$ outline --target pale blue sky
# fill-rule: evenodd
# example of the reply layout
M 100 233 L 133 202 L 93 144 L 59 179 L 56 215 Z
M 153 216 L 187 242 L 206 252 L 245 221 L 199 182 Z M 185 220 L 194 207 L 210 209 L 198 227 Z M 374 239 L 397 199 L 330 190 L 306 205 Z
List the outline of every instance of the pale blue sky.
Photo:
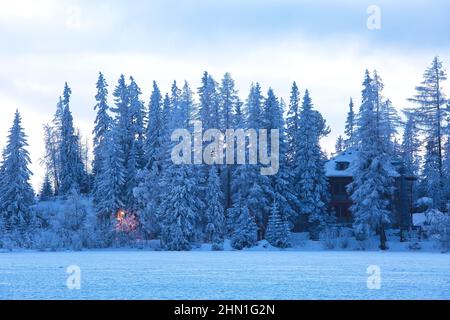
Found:
M 327 151 L 332 151 L 335 139 L 343 130 L 349 96 L 359 103 L 360 85 L 365 68 L 378 69 L 385 82 L 385 93 L 399 109 L 408 105 L 406 98 L 413 94 L 414 87 L 420 80 L 422 72 L 435 55 L 440 55 L 445 63 L 450 63 L 449 37 L 450 25 L 450 3 L 444 0 L 426 1 L 350 1 L 224 0 L 114 1 L 0 0 L 0 106 L 2 110 L 0 121 L 0 146 L 4 145 L 6 135 L 16 107 L 22 112 L 26 130 L 30 138 L 30 147 L 35 175 L 32 182 L 37 186 L 43 171 L 37 163 L 43 152 L 42 139 L 42 124 L 50 120 L 65 80 L 71 85 L 73 93 L 72 107 L 76 124 L 86 136 L 92 130 L 95 83 L 98 71 L 104 72 L 111 87 L 115 84 L 120 73 L 134 76 L 144 92 L 143 99 L 148 102 L 152 80 L 157 80 L 163 90 L 167 89 L 172 80 L 188 80 L 193 88 L 198 87 L 202 71 L 209 70 L 218 81 L 226 71 L 231 72 L 244 99 L 251 81 L 260 81 L 266 91 L 270 85 L 287 101 L 292 81 L 296 80 L 302 90 L 309 88 L 316 107 L 322 112 L 332 128 L 332 134 L 322 142 Z M 366 10 L 369 5 L 378 5 L 381 10 L 381 30 L 369 30 L 366 26 L 367 15 Z

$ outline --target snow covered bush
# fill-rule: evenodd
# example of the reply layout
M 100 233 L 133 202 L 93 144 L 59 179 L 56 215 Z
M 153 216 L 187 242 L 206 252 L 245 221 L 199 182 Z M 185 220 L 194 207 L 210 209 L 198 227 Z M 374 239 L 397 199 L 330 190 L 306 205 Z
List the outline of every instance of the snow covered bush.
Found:
M 420 197 L 415 203 L 415 211 L 418 212 L 425 212 L 429 210 L 433 207 L 433 199 L 432 199 L 428 197 Z
M 93 247 L 96 240 L 96 234 L 91 226 L 92 224 L 88 218 L 88 214 L 90 211 L 90 199 L 82 197 L 74 188 L 67 200 L 61 199 L 54 201 L 49 201 L 41 202 L 34 206 L 33 210 L 35 217 L 35 232 L 33 240 L 33 248 L 40 250 L 52 250 L 63 249 L 80 250 L 84 247 Z
M 223 251 L 224 249 L 223 243 L 219 243 L 215 242 L 217 243 L 213 243 L 211 247 L 211 250 L 214 251 Z
M 327 227 L 321 232 L 319 237 L 320 241 L 325 249 L 329 249 L 330 250 L 335 249 L 338 244 L 338 235 L 339 237 L 338 229 L 334 227 Z
M 10 234 L 3 234 L 1 238 L 0 239 L 0 248 L 5 249 L 3 250 L 11 251 L 15 248 L 19 247 L 18 243 L 13 238 Z
M 289 242 L 289 233 L 288 222 L 283 220 L 281 216 L 277 206 L 274 204 L 272 208 L 272 215 L 270 216 L 265 236 L 265 238 L 272 246 L 280 248 L 286 248 L 292 246 Z
M 61 210 L 62 206 L 62 201 L 54 201 L 50 202 L 44 201 L 40 202 L 33 207 L 33 211 L 35 215 L 36 219 L 36 229 L 32 247 L 39 250 L 56 250 L 62 246 L 58 232 L 59 225 L 59 221 L 58 216 Z
M 85 204 L 81 201 L 81 197 L 76 189 L 72 189 L 69 197 L 63 208 L 62 212 L 59 217 L 60 218 L 59 222 L 61 227 L 61 239 L 65 248 L 69 248 L 73 250 L 79 250 L 83 247 L 82 240 L 82 234 L 84 233 L 85 221 L 86 223 L 87 210 Z
M 420 241 L 420 231 L 416 230 L 411 230 L 408 234 L 409 241 L 408 248 L 411 250 L 416 251 L 421 249 L 422 247 Z
M 60 239 L 58 235 L 52 230 L 41 230 L 41 231 L 37 233 L 34 239 L 34 248 L 43 251 L 50 249 L 50 250 L 55 251 L 59 248 L 61 247 Z
M 343 249 L 349 248 L 348 247 L 350 242 L 350 238 L 352 235 L 352 231 L 350 228 L 342 227 L 338 229 L 339 234 L 338 241 L 338 246 Z
M 331 226 L 324 229 L 320 234 L 320 240 L 324 248 L 330 250 L 334 249 L 338 247 L 344 249 L 348 247 L 350 239 L 352 232 L 349 228 L 339 227 L 335 227 Z
M 234 249 L 241 250 L 244 248 L 249 248 L 255 246 L 257 242 L 257 226 L 254 220 L 251 216 L 247 207 L 243 207 L 240 211 L 238 219 L 238 224 L 232 236 L 231 241 L 231 245 Z
M 432 209 L 426 212 L 427 219 L 427 223 L 429 226 L 427 232 L 428 236 L 435 241 L 443 252 L 448 252 L 450 249 L 450 215 L 447 213 L 443 213 L 436 209 Z

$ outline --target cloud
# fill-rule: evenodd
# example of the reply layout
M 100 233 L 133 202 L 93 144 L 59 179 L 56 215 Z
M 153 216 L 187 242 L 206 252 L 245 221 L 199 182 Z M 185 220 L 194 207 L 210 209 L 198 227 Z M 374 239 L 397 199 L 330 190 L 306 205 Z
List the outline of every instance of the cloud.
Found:
M 30 0 L 16 0 L 14 1 L 2 1 L 0 5 L 0 19 L 3 20 L 10 21 L 16 19 L 41 19 L 50 17 L 54 6 L 54 1 L 48 0 L 42 0 L 38 1 Z
M 30 138 L 30 148 L 34 170 L 33 184 L 37 187 L 40 183 L 43 172 L 38 160 L 43 154 L 42 125 L 51 119 L 66 80 L 73 89 L 72 107 L 75 123 L 85 136 L 90 136 L 95 114 L 93 110 L 96 79 L 99 71 L 104 72 L 112 91 L 120 74 L 133 75 L 142 89 L 144 102 L 148 102 L 152 81 L 157 80 L 163 91 L 167 91 L 174 79 L 180 82 L 187 79 L 194 90 L 200 85 L 201 72 L 208 70 L 218 81 L 225 72 L 231 72 L 239 88 L 241 98 L 245 99 L 251 82 L 259 80 L 265 91 L 272 86 L 277 94 L 288 101 L 291 83 L 296 80 L 302 91 L 309 89 L 316 108 L 322 112 L 332 128 L 332 134 L 322 142 L 327 151 L 332 152 L 337 135 L 342 134 L 350 95 L 358 105 L 364 69 L 378 69 L 385 83 L 385 93 L 398 108 L 407 106 L 406 98 L 413 94 L 414 86 L 420 82 L 422 72 L 437 53 L 450 64 L 450 53 L 445 42 L 449 22 L 441 19 L 444 11 L 440 6 L 415 1 L 416 8 L 401 1 L 395 2 L 378 1 L 382 12 L 382 30 L 370 31 L 366 27 L 368 1 L 342 1 L 338 3 L 323 1 L 208 1 L 202 0 L 178 1 L 134 1 L 131 7 L 124 1 L 55 1 L 45 0 L 36 8 L 36 1 L 21 0 L 0 11 L 0 29 L 4 45 L 0 53 L 0 106 L 4 115 L 0 119 L 0 147 L 5 143 L 6 129 L 11 126 L 14 109 L 18 108 L 22 112 L 25 128 Z

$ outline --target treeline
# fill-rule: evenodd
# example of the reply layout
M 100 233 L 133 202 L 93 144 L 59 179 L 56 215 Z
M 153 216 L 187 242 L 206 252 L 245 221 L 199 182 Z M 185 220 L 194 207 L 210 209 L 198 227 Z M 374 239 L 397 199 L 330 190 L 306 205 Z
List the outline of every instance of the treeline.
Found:
M 289 231 L 310 231 L 311 238 L 316 239 L 336 223 L 333 208 L 329 206 L 330 193 L 324 165 L 327 158 L 320 146 L 320 140 L 331 132 L 325 120 L 315 108 L 308 90 L 301 91 L 294 81 L 287 106 L 270 87 L 265 95 L 258 83 L 252 83 L 246 101 L 240 99 L 231 75 L 226 73 L 219 83 L 205 71 L 196 96 L 187 82 L 180 85 L 174 82 L 169 93 L 162 93 L 155 81 L 148 105 L 142 100 L 141 90 L 133 78 L 120 77 L 112 93 L 113 103 L 109 103 L 108 85 L 103 75 L 99 74 L 94 108 L 97 112 L 94 129 L 92 170 L 88 170 L 86 151 L 74 126 L 70 107 L 71 90 L 66 83 L 52 122 L 45 126 L 45 154 L 42 161 L 47 169 L 37 204 L 29 180 L 30 176 L 26 137 L 17 111 L 8 139 L 0 169 L 0 232 L 3 245 L 10 243 L 23 247 L 34 247 L 38 242 L 44 247 L 106 247 L 159 238 L 165 250 L 189 250 L 194 243 L 209 242 L 215 250 L 221 250 L 226 237 L 236 249 L 254 246 L 261 238 L 278 247 L 289 247 Z M 441 62 L 435 57 L 411 101 L 415 106 L 404 110 L 406 121 L 400 118 L 390 100 L 383 96 L 383 82 L 377 72 L 366 72 L 363 83 L 362 102 L 357 113 L 351 99 L 344 137 L 339 137 L 335 147 L 337 152 L 353 147 L 360 149 L 354 181 L 348 188 L 354 203 L 351 209 L 354 219 L 354 233 L 361 242 L 375 233 L 380 236 L 380 248 L 386 249 L 385 229 L 392 223 L 392 197 L 395 190 L 394 180 L 387 165 L 396 159 L 403 159 L 406 172 L 419 177 L 414 198 L 425 197 L 432 199 L 431 209 L 447 213 L 450 194 L 449 107 L 442 88 L 446 75 Z M 203 129 L 280 129 L 280 169 L 275 176 L 260 175 L 261 164 L 230 165 L 214 164 L 181 165 L 172 163 L 171 152 L 177 142 L 170 140 L 174 129 L 189 128 L 192 120 L 202 120 Z M 79 194 L 92 198 L 94 215 L 89 219 L 89 206 Z M 67 198 L 61 213 L 53 207 Z M 402 129 L 403 139 L 399 139 L 398 129 Z

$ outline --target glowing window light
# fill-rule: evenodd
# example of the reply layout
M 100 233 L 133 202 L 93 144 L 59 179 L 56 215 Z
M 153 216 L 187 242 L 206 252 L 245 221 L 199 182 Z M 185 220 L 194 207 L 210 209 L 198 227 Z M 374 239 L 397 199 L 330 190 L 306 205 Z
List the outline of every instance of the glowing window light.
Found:
M 117 219 L 119 222 L 125 219 L 126 214 L 125 211 L 121 210 L 119 210 L 117 214 Z

